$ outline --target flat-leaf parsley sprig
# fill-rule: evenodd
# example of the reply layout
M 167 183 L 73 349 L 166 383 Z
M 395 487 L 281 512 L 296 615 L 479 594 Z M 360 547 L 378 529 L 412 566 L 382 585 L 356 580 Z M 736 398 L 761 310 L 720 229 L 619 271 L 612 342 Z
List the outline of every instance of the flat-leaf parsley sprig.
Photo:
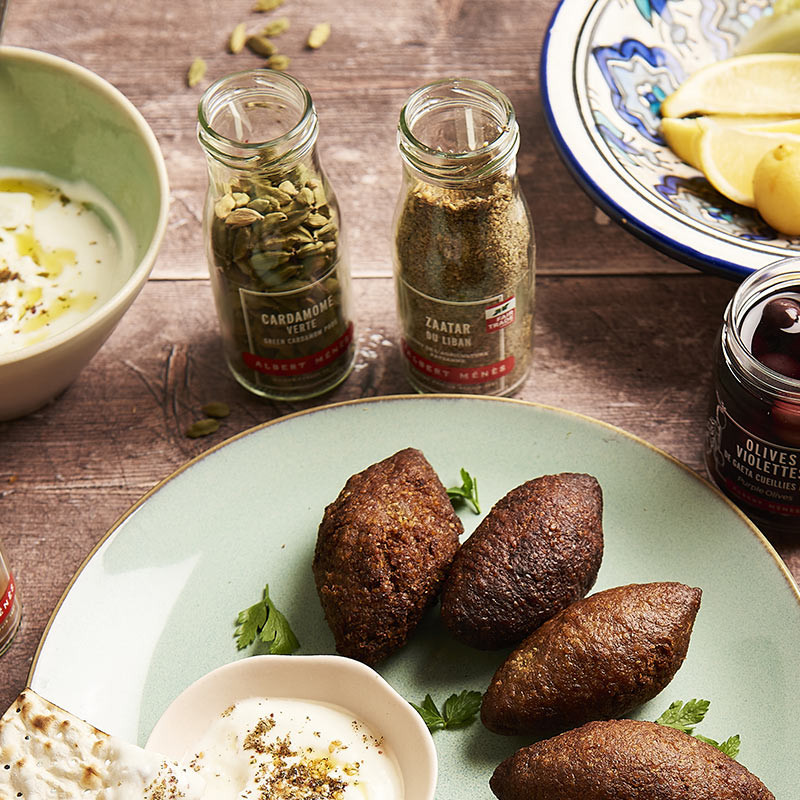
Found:
M 452 694 L 447 698 L 441 711 L 437 707 L 430 694 L 427 694 L 421 704 L 410 703 L 420 715 L 430 731 L 445 729 L 451 730 L 467 726 L 473 722 L 480 707 L 482 696 L 481 692 L 464 690 L 459 694 Z
M 680 700 L 673 702 L 665 712 L 656 720 L 657 724 L 678 729 L 700 740 L 716 747 L 732 758 L 736 759 L 740 748 L 740 738 L 738 734 L 730 737 L 722 743 L 693 732 L 695 727 L 703 720 L 710 705 L 710 701 L 693 699 L 684 703 Z
M 462 481 L 462 485 L 457 487 L 451 487 L 446 490 L 452 502 L 457 502 L 461 501 L 469 503 L 473 508 L 474 513 L 481 514 L 478 496 L 478 492 L 477 479 L 471 476 L 467 469 L 461 468 L 460 473 Z
M 237 619 L 237 627 L 235 632 L 237 649 L 241 650 L 253 643 L 256 639 L 268 645 L 270 654 L 289 654 L 298 649 L 300 645 L 285 616 L 276 608 L 269 595 L 269 585 L 265 584 L 262 600 L 239 613 Z

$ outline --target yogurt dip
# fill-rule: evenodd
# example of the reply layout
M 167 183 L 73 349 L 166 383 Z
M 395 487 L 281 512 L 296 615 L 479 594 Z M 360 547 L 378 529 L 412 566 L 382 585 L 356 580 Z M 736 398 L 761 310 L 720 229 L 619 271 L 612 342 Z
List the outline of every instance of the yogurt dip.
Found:
M 121 215 L 103 195 L 87 184 L 59 182 L 47 174 L 0 168 L 0 354 L 12 352 L 37 343 L 68 328 L 99 307 L 121 287 L 134 265 L 133 237 Z
M 201 737 L 193 751 L 182 760 L 202 776 L 207 784 L 203 800 L 236 800 L 243 798 L 278 800 L 403 800 L 403 783 L 399 767 L 392 753 L 387 750 L 383 739 L 345 709 L 334 705 L 301 699 L 253 697 L 236 703 L 221 714 Z

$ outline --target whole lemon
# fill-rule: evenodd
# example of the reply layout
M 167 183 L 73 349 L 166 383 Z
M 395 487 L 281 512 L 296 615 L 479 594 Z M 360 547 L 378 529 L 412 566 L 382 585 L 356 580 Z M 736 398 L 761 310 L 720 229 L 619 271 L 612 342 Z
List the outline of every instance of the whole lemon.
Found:
M 780 232 L 787 235 L 800 235 L 800 145 L 783 143 L 767 153 L 758 163 L 753 174 L 753 194 L 756 208 L 767 223 Z

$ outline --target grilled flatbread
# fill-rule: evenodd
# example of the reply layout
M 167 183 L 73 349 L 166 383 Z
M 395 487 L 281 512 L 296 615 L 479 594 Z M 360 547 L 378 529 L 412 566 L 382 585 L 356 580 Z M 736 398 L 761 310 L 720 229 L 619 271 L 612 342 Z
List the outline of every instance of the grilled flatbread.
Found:
M 72 714 L 52 704 L 30 689 L 25 689 L 0 720 L 0 800 L 104 800 L 195 800 L 203 795 L 205 781 L 193 771 L 95 728 Z

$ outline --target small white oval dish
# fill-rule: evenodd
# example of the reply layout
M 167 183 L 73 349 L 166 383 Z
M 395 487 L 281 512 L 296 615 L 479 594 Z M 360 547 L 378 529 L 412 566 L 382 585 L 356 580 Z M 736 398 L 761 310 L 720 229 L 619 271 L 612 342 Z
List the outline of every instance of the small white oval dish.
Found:
M 386 751 L 394 757 L 403 782 L 403 798 L 418 800 L 434 800 L 438 771 L 436 751 L 430 733 L 418 713 L 375 671 L 358 661 L 334 655 L 259 655 L 239 660 L 215 669 L 186 688 L 168 707 L 151 732 L 146 747 L 179 761 L 190 756 L 213 723 L 235 704 L 253 698 L 289 698 L 336 706 L 349 712 L 383 742 Z

